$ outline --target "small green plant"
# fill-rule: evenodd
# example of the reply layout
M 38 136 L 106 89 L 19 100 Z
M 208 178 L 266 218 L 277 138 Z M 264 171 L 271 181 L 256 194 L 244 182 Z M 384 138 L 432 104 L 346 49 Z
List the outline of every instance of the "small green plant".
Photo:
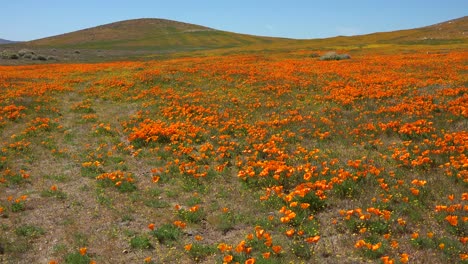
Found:
M 350 180 L 352 179 L 348 179 L 339 184 L 337 184 L 334 188 L 335 193 L 341 198 L 343 199 L 347 198 L 351 198 L 355 197 L 358 193 L 358 189 L 356 181 Z
M 19 236 L 27 237 L 31 238 L 35 238 L 40 236 L 44 234 L 46 232 L 40 227 L 39 227 L 32 225 L 24 225 L 17 228 L 16 227 L 15 233 Z
M 207 257 L 217 252 L 217 250 L 215 246 L 208 245 L 204 245 L 199 243 L 192 243 L 188 252 L 189 256 L 195 261 L 198 262 L 203 260 Z
M 222 213 L 219 218 L 219 223 L 217 227 L 218 228 L 224 233 L 226 233 L 234 228 L 234 227 L 236 223 L 236 219 L 234 215 L 231 211 L 223 213 Z
M 385 234 L 389 232 L 390 226 L 388 222 L 380 220 L 376 221 L 370 221 L 367 225 L 368 230 L 373 234 L 377 234 L 381 235 Z
M 182 234 L 179 228 L 171 224 L 165 224 L 150 233 L 157 238 L 160 243 L 167 243 L 172 241 L 176 241 Z
M 148 237 L 144 236 L 136 236 L 132 238 L 130 242 L 131 247 L 135 249 L 148 249 L 152 248 L 152 246 Z
M 56 198 L 60 200 L 63 200 L 67 198 L 67 194 L 62 191 L 58 190 L 52 190 L 48 189 L 50 190 L 43 190 L 41 193 L 41 197 L 52 197 Z
M 70 264 L 88 264 L 91 262 L 91 258 L 87 255 L 83 255 L 78 252 L 73 252 L 75 253 L 70 253 L 65 256 L 65 263 Z
M 188 210 L 184 209 L 180 209 L 178 212 L 179 217 L 183 219 L 185 221 L 192 223 L 198 223 L 203 219 L 204 219 L 206 214 L 205 214 L 204 210 L 197 205 L 193 206 Z
M 425 237 L 419 237 L 415 239 L 411 239 L 411 244 L 419 248 L 424 248 L 428 249 L 435 248 L 437 247 L 436 242 L 432 239 Z
M 23 211 L 25 210 L 25 206 L 24 201 L 15 201 L 11 206 L 11 211 L 14 212 L 18 212 Z
M 53 250 L 54 254 L 65 253 L 67 250 L 67 246 L 64 244 L 58 244 L 53 246 Z
M 167 202 L 163 200 L 155 199 L 150 199 L 145 201 L 144 200 L 144 204 L 149 207 L 154 208 L 166 208 L 170 206 L 171 205 Z
M 307 243 L 303 241 L 293 240 L 290 244 L 291 249 L 293 253 L 293 254 L 302 259 L 307 260 L 311 259 L 314 253 L 312 247 Z

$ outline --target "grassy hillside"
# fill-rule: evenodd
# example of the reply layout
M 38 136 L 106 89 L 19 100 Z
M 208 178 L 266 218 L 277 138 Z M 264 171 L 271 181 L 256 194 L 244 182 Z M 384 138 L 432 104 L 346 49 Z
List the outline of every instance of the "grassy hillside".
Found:
M 372 45 L 453 45 L 466 44 L 468 39 L 468 16 L 457 19 L 421 28 L 347 37 L 335 37 L 323 39 L 299 40 L 278 38 L 262 37 L 228 32 L 191 24 L 161 19 L 137 19 L 118 22 L 24 43 L 35 47 L 75 48 L 90 49 L 141 50 L 157 50 L 169 52 L 175 52 L 197 50 L 207 50 L 233 48 L 249 50 L 262 49 L 275 49 L 292 47 L 296 48 L 303 47 L 312 48 L 339 47 L 343 48 L 358 47 L 368 47 Z
M 27 45 L 38 46 L 51 46 L 59 48 L 111 49 L 154 49 L 176 51 L 208 49 L 239 46 L 244 46 L 252 44 L 266 44 L 276 41 L 283 41 L 285 40 L 279 39 L 246 35 L 227 32 L 191 24 L 161 19 L 137 19 L 118 22 L 78 31 L 61 35 L 37 40 L 26 43 Z

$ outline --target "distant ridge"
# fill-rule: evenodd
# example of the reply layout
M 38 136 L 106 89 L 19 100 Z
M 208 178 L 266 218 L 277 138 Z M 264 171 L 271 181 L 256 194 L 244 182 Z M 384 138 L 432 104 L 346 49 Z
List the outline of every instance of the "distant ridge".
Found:
M 9 44 L 16 43 L 18 42 L 4 39 L 0 39 L 0 44 Z

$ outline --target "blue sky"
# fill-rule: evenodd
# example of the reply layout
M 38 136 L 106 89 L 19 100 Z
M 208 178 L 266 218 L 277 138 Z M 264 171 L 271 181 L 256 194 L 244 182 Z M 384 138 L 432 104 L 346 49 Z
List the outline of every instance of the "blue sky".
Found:
M 127 19 L 144 18 L 163 18 L 196 24 L 227 31 L 257 35 L 297 38 L 322 38 L 340 35 L 352 35 L 412 28 L 424 26 L 468 15 L 468 0 L 361 0 L 283 0 L 177 0 L 115 0 L 111 1 L 95 0 L 14 0 L 1 3 L 0 28 L 0 38 L 20 41 L 37 39 Z

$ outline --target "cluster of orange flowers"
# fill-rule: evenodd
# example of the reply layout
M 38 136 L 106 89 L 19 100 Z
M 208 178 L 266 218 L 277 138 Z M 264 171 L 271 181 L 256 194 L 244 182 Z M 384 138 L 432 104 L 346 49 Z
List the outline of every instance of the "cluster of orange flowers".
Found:
M 119 170 L 115 171 L 101 174 L 96 177 L 97 180 L 109 180 L 115 184 L 115 186 L 119 187 L 124 182 L 134 183 L 134 179 L 131 173 L 125 172 L 123 172 Z

